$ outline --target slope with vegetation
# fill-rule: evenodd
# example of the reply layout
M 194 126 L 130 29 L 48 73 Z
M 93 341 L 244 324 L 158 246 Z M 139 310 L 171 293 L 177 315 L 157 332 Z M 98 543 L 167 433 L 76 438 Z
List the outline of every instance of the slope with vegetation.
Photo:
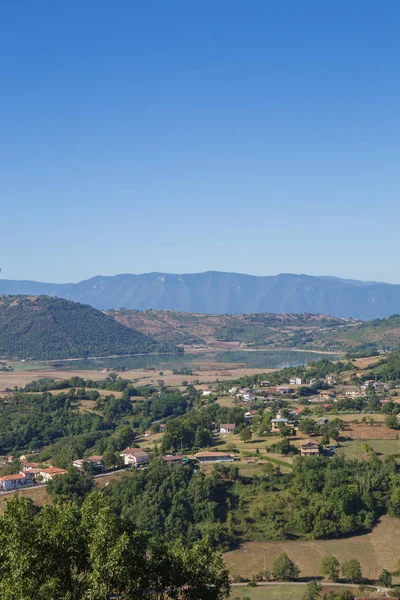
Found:
M 174 343 L 195 344 L 206 344 L 212 346 L 222 346 L 258 348 L 291 348 L 328 351 L 342 351 L 358 355 L 370 355 L 383 350 L 393 350 L 400 346 L 400 315 L 395 315 L 382 319 L 364 322 L 353 319 L 342 319 L 316 314 L 269 314 L 209 315 L 160 310 L 150 310 L 142 311 L 120 309 L 106 312 L 111 316 L 124 325 L 135 328 L 160 340 L 167 340 Z
M 160 344 L 147 335 L 124 326 L 92 307 L 60 299 L 43 296 L 34 297 L 18 296 L 1 296 L 0 301 L 0 356 L 39 359 L 53 359 L 155 352 L 165 349 L 174 349 L 171 344 Z

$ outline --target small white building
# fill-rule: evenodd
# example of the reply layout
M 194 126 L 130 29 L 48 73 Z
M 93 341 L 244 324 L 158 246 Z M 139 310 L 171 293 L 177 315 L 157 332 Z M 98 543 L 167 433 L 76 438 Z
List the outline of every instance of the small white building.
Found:
M 86 457 L 73 461 L 73 466 L 77 468 L 82 469 L 85 463 L 89 463 L 93 465 L 94 468 L 100 468 L 104 465 L 103 464 L 102 456 L 98 455 L 99 456 L 94 456 Z
M 128 448 L 119 454 L 124 460 L 124 465 L 132 465 L 136 468 L 145 466 L 149 463 L 150 457 L 145 451 L 140 448 Z
M 221 424 L 220 427 L 220 433 L 223 434 L 229 434 L 233 433 L 236 426 L 234 425 L 236 424 Z
M 212 390 L 203 390 L 202 392 L 202 396 L 209 396 L 213 393 Z
M 289 384 L 291 385 L 302 385 L 302 379 L 297 377 L 289 379 Z

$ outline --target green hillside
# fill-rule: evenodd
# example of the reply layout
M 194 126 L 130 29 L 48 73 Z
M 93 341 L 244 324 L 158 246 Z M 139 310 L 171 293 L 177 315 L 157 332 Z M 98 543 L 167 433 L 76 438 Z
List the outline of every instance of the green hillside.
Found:
M 142 353 L 174 349 L 171 345 L 158 343 L 152 337 L 125 326 L 92 307 L 61 299 L 42 296 L 35 297 L 21 296 L 1 296 L 0 301 L 0 356 L 39 359 L 50 359 Z
M 157 340 L 185 344 L 206 344 L 212 346 L 222 343 L 233 343 L 243 348 L 291 348 L 326 351 L 340 351 L 367 355 L 382 350 L 394 350 L 400 347 L 400 315 L 364 322 L 353 319 L 340 319 L 323 315 L 307 314 L 267 314 L 212 315 L 161 310 L 149 310 L 143 311 L 120 309 L 106 313 L 122 324 L 152 336 Z

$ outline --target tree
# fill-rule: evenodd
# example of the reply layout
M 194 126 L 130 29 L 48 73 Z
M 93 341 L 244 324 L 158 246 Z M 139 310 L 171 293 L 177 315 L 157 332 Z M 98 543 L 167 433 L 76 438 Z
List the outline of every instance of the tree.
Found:
M 320 564 L 320 573 L 326 577 L 331 581 L 335 581 L 339 578 L 340 570 L 340 564 L 337 558 L 333 556 L 327 556 L 323 558 Z
M 272 574 L 275 579 L 282 580 L 292 580 L 298 576 L 300 572 L 299 568 L 295 564 L 288 556 L 286 553 L 282 553 L 275 559 L 273 567 Z
M 390 415 L 388 415 L 385 421 L 387 427 L 394 429 L 400 429 L 400 423 L 396 415 L 392 414 Z
M 342 576 L 346 579 L 350 580 L 351 582 L 358 581 L 362 580 L 362 570 L 360 562 L 356 559 L 352 559 L 342 564 Z
M 198 427 L 196 431 L 194 442 L 194 445 L 199 448 L 206 446 L 210 446 L 212 443 L 212 436 L 211 431 L 205 428 Z
M 388 511 L 390 515 L 395 517 L 400 518 L 400 486 L 397 486 L 393 488 L 390 499 L 388 505 Z M 400 571 L 400 567 L 399 565 L 399 569 Z
M 317 600 L 321 597 L 322 587 L 319 581 L 317 580 L 308 581 L 306 593 L 303 596 L 303 600 Z
M 89 474 L 75 469 L 64 475 L 59 475 L 50 480 L 47 485 L 47 490 L 54 502 L 65 502 L 69 500 L 73 500 L 76 502 L 81 502 L 86 495 L 93 489 L 94 484 L 93 477 Z
M 103 600 L 110 597 L 126 598 L 139 598 L 143 600 L 163 600 L 168 589 L 168 597 L 183 600 L 222 600 L 229 595 L 230 587 L 227 571 L 220 555 L 214 553 L 207 543 L 197 543 L 188 549 L 179 545 L 168 547 L 158 540 L 153 542 L 147 535 L 133 529 L 127 522 L 112 511 L 104 494 L 95 490 L 85 500 L 81 508 L 71 503 L 46 506 L 38 512 L 30 500 L 17 496 L 6 504 L 4 515 L 0 520 L 0 597 L 9 600 L 42 600 L 48 598 L 52 600 Z
M 120 466 L 120 464 L 123 464 L 120 456 L 118 452 L 114 452 L 112 448 L 113 447 L 108 447 L 103 454 L 103 463 L 106 468 L 113 468 L 116 466 Z
M 242 429 L 240 433 L 240 437 L 242 441 L 247 442 L 252 438 L 252 432 L 250 427 L 246 427 Z
M 342 589 L 344 590 L 340 590 L 336 596 L 335 595 L 336 600 L 354 600 L 354 595 L 351 591 L 347 589 Z
M 385 587 L 391 587 L 392 585 L 392 577 L 391 573 L 387 570 L 383 569 L 380 574 L 378 582 L 379 582 L 379 584 Z

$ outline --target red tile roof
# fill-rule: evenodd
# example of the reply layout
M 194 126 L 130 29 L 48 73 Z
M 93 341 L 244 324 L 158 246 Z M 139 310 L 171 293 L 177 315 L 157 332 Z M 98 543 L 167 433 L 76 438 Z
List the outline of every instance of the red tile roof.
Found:
M 49 468 L 41 469 L 40 473 L 43 473 L 51 475 L 66 474 L 67 472 L 67 470 L 59 468 L 53 467 L 47 467 Z
M 0 477 L 0 481 L 7 481 L 20 480 L 25 478 L 25 474 L 20 473 L 18 474 L 13 474 Z

